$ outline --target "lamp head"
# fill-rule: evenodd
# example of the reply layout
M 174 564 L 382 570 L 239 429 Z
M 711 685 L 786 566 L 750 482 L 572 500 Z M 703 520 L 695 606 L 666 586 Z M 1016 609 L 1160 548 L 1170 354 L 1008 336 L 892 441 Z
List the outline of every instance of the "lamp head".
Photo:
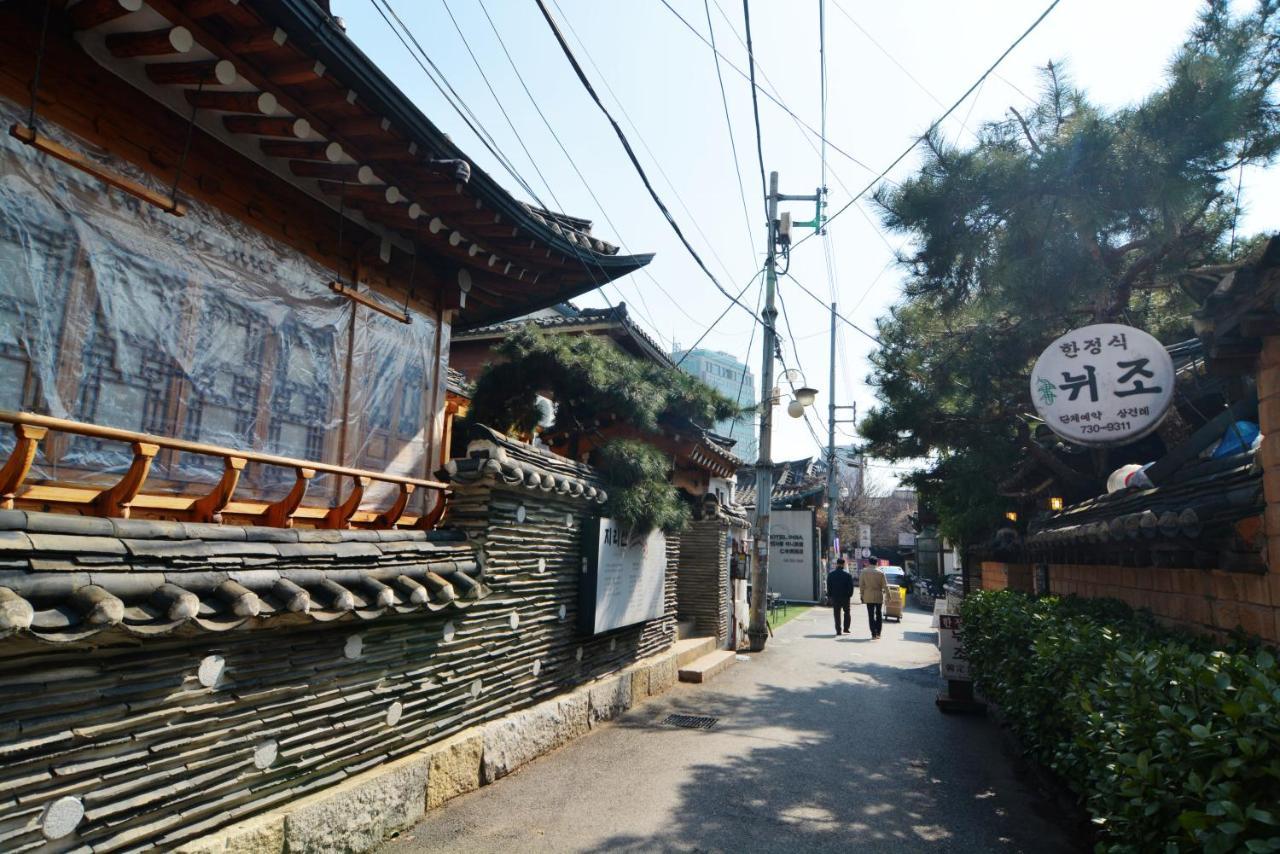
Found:
M 787 409 L 789 415 L 794 418 L 798 419 L 803 417 L 805 406 L 797 399 L 790 402 Z
M 807 386 L 796 389 L 794 393 L 796 400 L 803 408 L 814 404 L 818 390 Z

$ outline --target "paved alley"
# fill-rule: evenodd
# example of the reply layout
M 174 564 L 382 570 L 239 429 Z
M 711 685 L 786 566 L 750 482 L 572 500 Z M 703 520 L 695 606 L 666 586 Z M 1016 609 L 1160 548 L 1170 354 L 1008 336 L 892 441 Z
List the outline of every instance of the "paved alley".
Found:
M 994 724 L 985 718 L 942 716 L 932 703 L 938 687 L 936 637 L 927 614 L 909 611 L 901 624 L 887 623 L 882 641 L 870 641 L 863 609 L 855 604 L 855 634 L 834 638 L 829 611 L 817 608 L 780 628 L 765 653 L 740 662 L 707 686 L 681 685 L 660 699 L 636 708 L 617 721 L 483 789 L 451 802 L 387 845 L 386 852 L 609 851 L 836 851 L 1061 852 L 1078 850 L 1053 818 L 1051 808 L 1016 778 Z M 710 731 L 678 729 L 660 724 L 673 711 L 720 718 Z

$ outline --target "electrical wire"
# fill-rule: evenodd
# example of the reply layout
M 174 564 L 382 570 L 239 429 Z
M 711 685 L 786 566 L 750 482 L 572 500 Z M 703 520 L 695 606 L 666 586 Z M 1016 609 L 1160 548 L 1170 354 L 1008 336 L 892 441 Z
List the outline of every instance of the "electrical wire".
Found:
M 550 209 L 513 165 L 499 150 L 495 139 L 428 55 L 412 31 L 387 0 L 381 2 L 403 31 L 403 36 L 378 5 L 378 0 L 371 0 L 380 15 L 413 58 L 472 130 L 511 175 L 543 209 Z M 454 16 L 446 0 L 442 0 L 458 34 L 481 75 L 491 95 L 557 207 L 560 203 L 550 185 L 525 145 Z M 577 246 L 573 245 L 571 251 L 613 314 L 615 321 L 626 327 L 626 319 L 605 293 L 600 280 L 595 274 Z M 423 59 L 438 76 L 438 81 L 423 63 Z M 445 91 L 445 87 L 457 100 L 456 105 Z M 657 324 L 649 317 L 649 322 L 656 330 Z M 417 49 L 417 53 L 409 46 L 410 41 Z
M 857 194 L 838 210 L 828 218 L 828 222 L 834 221 L 884 178 L 888 173 L 900 163 L 979 87 L 995 70 L 1002 61 L 1037 28 L 1042 21 L 1060 4 L 1061 0 L 1053 0 L 1031 24 L 964 93 L 960 98 L 929 126 L 925 132 L 914 139 L 910 145 Z M 793 248 L 807 242 L 814 234 L 810 234 L 796 243 Z
M 758 89 L 765 97 L 791 116 L 805 128 L 808 132 L 816 137 L 821 135 L 818 131 L 802 119 L 784 103 L 766 90 L 758 87 L 752 82 L 753 90 Z M 666 0 L 659 0 L 682 24 L 700 40 L 710 48 L 711 44 L 706 37 L 699 31 L 686 19 Z M 833 142 L 828 139 L 828 143 L 833 150 L 870 172 L 875 172 L 872 168 Z M 750 81 L 750 76 L 720 52 L 721 60 L 743 78 Z
M 632 118 L 626 107 L 610 84 L 607 77 L 594 59 L 587 44 L 575 30 L 570 19 L 561 8 L 557 0 L 551 0 L 560 18 L 596 73 L 597 77 L 613 99 L 631 129 L 670 190 L 672 194 L 695 229 L 705 242 L 709 251 L 729 278 L 736 278 L 717 251 L 714 243 L 703 230 L 699 222 L 699 218 L 695 216 L 681 194 L 677 185 L 669 176 L 637 124 Z M 677 303 L 677 307 L 688 317 L 696 323 L 701 321 L 690 316 Z M 754 258 L 756 252 L 753 238 L 751 247 Z
M 766 217 L 768 216 L 769 196 L 769 190 L 766 178 L 762 145 L 762 136 L 757 93 L 759 89 L 755 81 L 755 65 L 751 34 L 749 4 L 749 0 L 743 0 L 743 9 L 746 38 L 746 45 L 750 75 L 753 114 L 755 135 L 760 175 L 762 199 L 766 206 Z M 766 246 L 766 254 L 772 257 L 774 252 L 774 246 Z M 772 226 L 769 231 L 772 235 Z
M 597 106 L 609 121 L 633 166 L 652 198 L 687 251 L 715 287 L 734 304 L 754 317 L 750 309 L 722 285 L 690 243 L 668 208 L 657 193 L 621 127 L 611 114 L 590 82 L 543 0 L 535 0 L 562 51 L 572 67 L 579 80 Z
M 688 348 L 676 363 L 676 367 L 679 367 L 690 352 L 698 347 L 706 337 L 719 323 L 736 304 L 736 300 L 728 305 L 721 313 L 701 334 L 692 346 Z M 738 299 L 742 296 L 755 280 L 764 273 L 765 269 L 761 267 L 738 293 Z M 752 317 L 760 326 L 764 325 L 753 312 Z M 756 323 L 753 323 L 753 332 Z
M 732 123 L 730 115 L 721 67 L 719 54 L 715 46 L 715 34 L 710 12 L 709 0 L 703 0 L 711 41 L 711 47 L 730 144 L 742 209 L 753 256 L 756 256 L 754 233 L 749 212 Z
M 596 206 L 626 251 L 631 252 L 620 230 L 614 222 L 597 195 L 542 109 L 517 65 L 483 0 L 479 0 L 479 5 L 511 68 L 532 106 Z M 637 287 L 636 292 L 639 297 L 647 319 L 655 331 L 658 327 L 652 316 L 641 292 Z M 650 280 L 657 284 L 657 280 L 649 273 Z M 659 289 L 665 291 L 659 284 Z M 561 206 L 557 198 L 556 203 Z M 615 284 L 615 290 L 619 290 Z

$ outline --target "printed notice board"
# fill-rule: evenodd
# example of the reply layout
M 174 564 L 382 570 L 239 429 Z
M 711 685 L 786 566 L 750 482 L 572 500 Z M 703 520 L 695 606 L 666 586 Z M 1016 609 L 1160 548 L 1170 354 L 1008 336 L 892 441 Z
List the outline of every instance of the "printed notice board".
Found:
M 814 512 L 810 509 L 795 510 L 773 510 L 770 517 L 769 542 L 768 589 L 787 601 L 798 602 L 816 602 L 821 594 L 818 572 L 818 556 L 814 540 Z
M 662 617 L 665 609 L 666 539 L 661 529 L 641 536 L 632 536 L 613 520 L 602 518 L 589 523 L 584 541 L 587 552 L 584 558 L 579 597 L 579 627 L 584 633 L 596 634 Z

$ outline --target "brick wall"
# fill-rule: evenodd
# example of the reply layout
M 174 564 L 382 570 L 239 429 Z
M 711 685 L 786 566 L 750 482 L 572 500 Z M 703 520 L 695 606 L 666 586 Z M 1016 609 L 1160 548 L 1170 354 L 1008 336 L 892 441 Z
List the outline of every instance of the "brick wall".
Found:
M 1031 567 L 1024 564 L 1015 564 L 993 561 L 981 561 L 981 585 L 983 590 L 998 590 L 1011 589 L 1028 593 L 1033 592 Z
M 1142 568 L 1087 565 L 1051 565 L 1049 571 L 1050 591 L 1055 594 L 1099 598 L 1105 597 L 1119 599 L 1136 608 L 1149 610 L 1161 623 L 1195 632 L 1224 636 L 1236 628 L 1273 643 L 1280 642 L 1280 573 L 1259 574 L 1197 569 Z

